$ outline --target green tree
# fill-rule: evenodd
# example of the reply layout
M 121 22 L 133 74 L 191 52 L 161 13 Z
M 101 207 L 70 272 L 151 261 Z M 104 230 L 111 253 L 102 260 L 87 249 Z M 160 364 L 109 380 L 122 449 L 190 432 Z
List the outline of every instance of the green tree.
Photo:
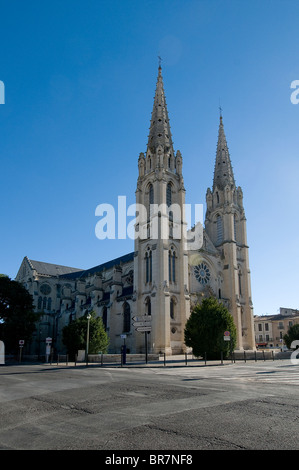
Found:
M 295 324 L 289 327 L 287 334 L 284 335 L 283 339 L 288 349 L 292 348 L 291 347 L 292 342 L 297 340 L 298 342 L 299 338 L 299 324 Z
M 68 325 L 63 328 L 62 332 L 63 338 L 63 342 L 67 348 L 69 354 L 74 357 L 81 348 L 86 350 L 87 330 L 88 320 L 86 315 L 85 315 L 73 321 Z M 89 322 L 89 345 L 88 350 L 89 354 L 96 354 L 100 352 L 106 353 L 109 345 L 109 339 L 104 327 L 103 322 L 101 317 L 96 317 L 96 313 L 92 310 Z
M 185 339 L 185 344 L 193 349 L 193 352 L 196 357 L 203 357 L 206 352 L 208 359 L 219 359 L 222 351 L 224 358 L 229 356 L 230 350 L 235 348 L 236 342 L 236 328 L 232 316 L 224 305 L 211 297 L 202 300 L 201 304 L 196 305 L 193 309 L 185 327 L 184 335 Z M 224 331 L 230 331 L 230 341 L 224 341 Z
M 16 353 L 18 349 L 18 343 L 20 339 L 25 340 L 25 346 L 31 341 L 32 335 L 36 328 L 35 323 L 40 315 L 34 312 L 33 298 L 23 285 L 16 281 L 12 280 L 7 275 L 0 275 L 0 339 L 4 341 L 6 352 Z

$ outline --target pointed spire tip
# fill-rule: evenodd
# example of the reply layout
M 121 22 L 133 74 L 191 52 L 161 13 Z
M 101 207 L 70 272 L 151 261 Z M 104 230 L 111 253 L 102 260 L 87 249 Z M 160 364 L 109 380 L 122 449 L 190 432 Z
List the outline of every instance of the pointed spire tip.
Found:
M 161 73 L 162 67 L 161 65 L 162 59 L 159 55 L 158 57 L 159 61 L 158 66 L 159 75 Z

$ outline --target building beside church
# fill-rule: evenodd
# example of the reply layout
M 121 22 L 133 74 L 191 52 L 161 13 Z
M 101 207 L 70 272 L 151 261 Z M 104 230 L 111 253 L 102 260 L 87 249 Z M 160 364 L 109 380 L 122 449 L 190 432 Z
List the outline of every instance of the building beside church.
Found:
M 279 314 L 267 315 L 259 315 L 254 317 L 255 338 L 257 347 L 262 348 L 286 348 L 284 340 L 284 336 L 288 333 L 289 328 L 299 323 L 299 309 L 285 308 L 281 307 Z
M 185 190 L 183 176 L 183 160 L 181 151 L 174 151 L 164 90 L 161 66 L 159 68 L 146 152 L 139 154 L 136 196 L 136 204 L 145 208 L 144 216 L 136 219 L 136 235 L 132 252 L 121 257 L 85 270 L 36 261 L 25 256 L 15 280 L 22 282 L 33 296 L 37 311 L 43 311 L 32 346 L 31 354 L 37 354 L 42 350 L 46 337 L 52 337 L 54 349 L 60 353 L 63 349 L 61 329 L 71 321 L 92 310 L 102 318 L 110 339 L 110 353 L 119 352 L 123 343 L 122 335 L 126 335 L 127 350 L 132 353 L 143 352 L 145 347 L 145 333 L 136 330 L 132 323 L 133 317 L 146 316 L 151 320 L 151 332 L 146 335 L 149 352 L 175 354 L 185 351 L 184 328 L 192 307 L 204 297 L 214 296 L 226 305 L 234 319 L 237 330 L 237 350 L 255 349 L 255 344 L 246 225 L 242 189 L 236 186 L 225 134 L 222 115 L 220 118 L 213 184 L 207 191 L 205 221 L 200 240 L 196 240 L 199 232 L 194 231 L 195 244 L 186 241 L 186 236 L 192 240 L 192 231 L 187 232 L 185 208 Z

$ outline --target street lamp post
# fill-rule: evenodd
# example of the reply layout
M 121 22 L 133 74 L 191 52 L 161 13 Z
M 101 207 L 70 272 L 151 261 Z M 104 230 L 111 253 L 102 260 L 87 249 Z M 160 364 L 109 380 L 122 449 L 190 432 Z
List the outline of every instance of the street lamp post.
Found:
M 89 341 L 89 325 L 91 316 L 89 312 L 87 315 L 87 331 L 86 348 L 86 365 L 88 362 L 88 357 Z

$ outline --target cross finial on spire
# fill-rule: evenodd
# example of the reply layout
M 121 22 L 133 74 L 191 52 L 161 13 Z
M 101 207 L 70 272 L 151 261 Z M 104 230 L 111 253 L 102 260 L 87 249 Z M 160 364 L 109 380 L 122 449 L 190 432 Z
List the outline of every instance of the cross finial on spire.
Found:
M 220 114 L 220 119 L 222 119 L 222 108 L 220 104 L 219 108 Z

